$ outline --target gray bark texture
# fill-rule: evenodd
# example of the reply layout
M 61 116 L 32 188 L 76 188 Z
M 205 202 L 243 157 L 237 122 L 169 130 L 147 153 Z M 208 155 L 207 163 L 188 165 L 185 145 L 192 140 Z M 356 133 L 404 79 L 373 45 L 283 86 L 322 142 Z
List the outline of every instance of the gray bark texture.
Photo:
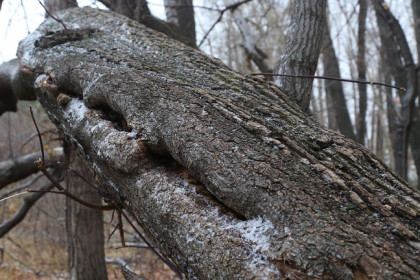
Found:
M 196 41 L 195 20 L 194 15 L 193 0 L 164 0 L 166 14 L 167 22 L 173 24 L 178 27 L 181 32 L 186 36 L 188 40 L 187 45 L 196 46 Z
M 100 0 L 101 4 L 102 3 L 112 11 L 116 12 L 137 21 L 157 31 L 161 32 L 174 39 L 196 48 L 195 35 L 195 30 L 194 31 L 194 40 L 191 39 L 192 34 L 185 33 L 185 31 L 180 28 L 175 24 L 171 22 L 165 22 L 160 19 L 153 16 L 148 8 L 147 1 L 143 0 Z M 193 23 L 195 29 L 194 15 L 194 12 L 188 9 L 187 8 L 187 12 L 191 12 L 191 14 L 187 16 L 188 20 L 192 20 L 192 25 Z M 182 21 L 182 26 L 185 27 L 186 20 L 185 17 Z
M 368 0 L 360 0 L 359 3 L 358 26 L 357 49 L 357 62 L 358 80 L 366 80 L 366 65 L 365 58 L 366 48 L 365 44 L 366 22 L 368 6 Z M 359 111 L 356 117 L 356 129 L 357 141 L 363 145 L 365 144 L 366 126 L 367 97 L 367 85 L 362 83 L 358 83 L 359 97 Z
M 413 120 L 413 126 L 412 131 L 410 135 L 410 144 L 414 162 L 416 166 L 417 178 L 420 178 L 420 144 L 418 140 L 420 136 L 420 106 L 418 102 L 415 105 Z M 418 62 L 420 57 L 420 1 L 412 0 L 411 5 L 413 11 L 414 25 L 415 34 L 416 40 Z M 420 189 L 420 180 L 418 180 L 418 189 Z M 417 94 L 417 98 L 420 98 L 418 92 Z M 419 74 L 417 70 L 417 77 Z
M 20 71 L 18 61 L 17 59 L 13 59 L 0 65 L 0 116 L 7 111 L 16 111 L 17 107 L 17 100 L 34 100 L 35 98 L 33 87 L 33 82 L 24 72 Z
M 71 280 L 107 280 L 107 273 L 105 261 L 103 217 L 102 212 L 88 208 L 80 204 L 69 198 L 66 198 L 66 224 L 68 261 L 69 275 Z M 97 191 L 90 186 L 81 178 L 74 176 L 68 178 L 67 190 L 80 199 L 95 204 L 101 204 L 101 198 Z M 47 14 L 55 14 L 64 9 L 77 7 L 77 1 L 73 0 L 44 0 L 47 7 Z M 94 177 L 89 169 L 84 166 L 80 159 L 76 157 L 72 164 L 74 169 L 76 170 L 86 178 L 90 178 L 93 184 Z M 68 98 L 63 94 L 58 97 L 60 104 L 65 103 Z M 70 152 L 66 152 L 66 162 L 70 161 L 69 156 Z M 61 21 L 60 17 L 50 16 L 56 20 Z M 75 37 L 74 39 L 78 38 L 76 33 L 71 33 Z M 72 144 L 67 143 L 66 147 L 72 147 Z M 65 24 L 61 22 L 61 23 L 66 30 Z
M 66 198 L 66 227 L 68 243 L 68 255 L 70 279 L 77 280 L 104 280 L 108 279 L 105 261 L 103 214 L 101 211 L 88 208 L 69 198 Z M 68 179 L 67 190 L 83 200 L 97 205 L 101 204 L 102 200 L 97 191 L 80 177 L 73 175 Z M 85 178 L 92 180 L 94 177 L 88 166 L 80 160 L 76 158 L 72 165 L 75 170 Z
M 325 20 L 326 0 L 315 0 L 311 1 L 301 0 L 292 0 L 292 24 L 286 36 L 286 47 L 277 63 L 276 69 L 276 73 L 280 74 L 295 75 L 314 75 L 316 69 L 320 51 L 321 42 L 323 31 L 323 21 Z M 305 79 L 299 78 L 281 77 L 277 77 L 274 82 L 283 89 L 285 93 L 294 98 L 304 111 L 309 111 L 310 95 L 311 97 L 313 79 L 309 78 Z
M 412 279 L 420 277 L 418 254 L 420 247 L 419 231 L 420 196 L 362 146 L 318 124 L 309 117 L 276 86 L 262 79 L 243 76 L 229 69 L 219 61 L 126 18 L 109 12 L 85 8 L 63 11 L 60 16 L 71 30 L 64 32 L 57 22 L 49 19 L 33 33 L 20 43 L 18 54 L 20 61 L 36 78 L 37 96 L 51 119 L 78 148 L 102 180 L 100 193 L 129 211 L 151 238 L 177 265 L 189 279 L 366 279 L 370 277 L 388 279 Z M 68 96 L 65 102 L 58 96 Z

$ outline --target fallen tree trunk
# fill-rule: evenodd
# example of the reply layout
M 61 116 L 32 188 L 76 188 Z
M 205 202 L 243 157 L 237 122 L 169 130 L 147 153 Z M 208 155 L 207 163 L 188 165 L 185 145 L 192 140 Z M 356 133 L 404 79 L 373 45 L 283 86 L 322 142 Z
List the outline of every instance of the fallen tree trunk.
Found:
M 307 116 L 274 85 L 258 78 L 246 77 L 232 71 L 220 62 L 121 16 L 107 12 L 86 8 L 68 10 L 59 14 L 69 30 L 64 31 L 59 23 L 49 19 L 19 45 L 18 54 L 23 72 L 36 76 L 37 96 L 51 119 L 78 148 L 104 183 L 100 190 L 107 198 L 119 203 L 129 210 L 153 240 L 180 268 L 189 279 L 319 279 L 365 279 L 369 278 L 410 279 L 419 277 L 419 228 L 420 196 L 361 145 L 325 128 Z

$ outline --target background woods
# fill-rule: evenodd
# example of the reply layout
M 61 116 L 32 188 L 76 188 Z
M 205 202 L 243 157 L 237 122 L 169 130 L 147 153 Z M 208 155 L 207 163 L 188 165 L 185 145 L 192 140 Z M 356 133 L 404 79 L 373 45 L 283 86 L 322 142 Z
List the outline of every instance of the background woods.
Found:
M 31 104 L 43 135 L 49 173 L 80 198 L 100 205 L 102 198 L 123 208 L 170 266 L 165 265 L 147 246 L 133 227 L 124 221 L 125 242 L 134 248 L 114 249 L 122 246 L 116 213 L 88 209 L 59 194 L 31 193 L 0 201 L 0 269 L 7 280 L 12 277 L 91 279 L 131 279 L 136 271 L 148 279 L 176 279 L 181 271 L 188 279 L 244 279 L 248 277 L 350 279 L 372 275 L 410 279 L 418 276 L 419 217 L 420 126 L 418 92 L 418 59 L 420 52 L 420 5 L 416 2 L 371 0 L 349 1 L 221 1 L 166 0 L 159 4 L 145 1 L 92 1 L 88 3 L 123 15 L 117 16 L 86 9 L 62 13 L 64 9 L 78 6 L 78 1 L 47 0 L 42 15 L 51 19 L 19 46 L 19 59 L 9 60 L 0 65 L 0 199 L 31 189 L 52 190 L 53 186 L 32 163 L 41 153 L 28 108 Z M 274 76 L 250 77 L 258 73 L 319 76 L 380 82 L 400 88 L 318 79 Z M 57 33 L 43 36 L 51 30 L 72 29 L 79 26 L 93 28 L 78 39 L 56 39 Z M 0 0 L 1 19 L 9 2 Z M 222 60 L 223 64 L 200 53 L 197 49 Z M 27 9 L 28 4 L 23 0 L 16 9 Z M 125 18 L 146 25 L 146 29 Z M 231 264 L 226 269 L 221 259 Z M 360 146 L 366 146 L 376 157 Z M 120 265 L 127 265 L 123 274 Z

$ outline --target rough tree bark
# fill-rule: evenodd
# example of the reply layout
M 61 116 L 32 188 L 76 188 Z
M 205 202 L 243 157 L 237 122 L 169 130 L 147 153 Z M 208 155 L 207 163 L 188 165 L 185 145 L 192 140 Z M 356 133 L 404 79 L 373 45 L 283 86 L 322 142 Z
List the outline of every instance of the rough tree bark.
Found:
M 25 75 L 19 71 L 18 59 L 14 59 L 0 65 L 0 116 L 7 111 L 16 111 L 17 107 L 17 100 L 34 100 L 35 96 L 33 90 L 33 81 L 26 77 L 22 77 Z
M 68 198 L 66 200 L 66 228 L 68 243 L 68 258 L 70 279 L 75 280 L 104 280 L 108 279 L 105 261 L 104 237 L 103 216 L 102 212 L 88 208 Z M 71 193 L 88 202 L 99 205 L 101 204 L 102 200 L 95 189 L 79 177 L 74 175 L 68 179 L 67 190 Z M 71 166 L 86 178 L 93 180 L 94 176 L 87 166 L 81 160 L 76 158 Z
M 258 78 L 246 77 L 232 71 L 218 61 L 126 18 L 108 12 L 86 8 L 64 11 L 60 15 L 69 28 L 91 28 L 64 32 L 58 23 L 49 19 L 19 45 L 18 55 L 23 71 L 36 76 L 37 96 L 51 119 L 78 148 L 102 179 L 101 192 L 133 215 L 152 239 L 179 267 L 189 279 L 249 279 L 253 278 L 326 279 L 411 279 L 420 277 L 418 260 L 420 196 L 362 146 L 326 129 L 305 115 L 299 107 L 274 85 Z M 56 99 L 64 94 L 69 97 L 65 102 Z M 85 36 L 69 36 L 71 32 Z
M 169 23 L 171 23 L 178 27 L 179 29 L 186 37 L 188 39 L 186 43 L 191 46 L 196 46 L 196 38 L 195 23 L 194 10 L 192 0 L 165 0 L 164 2 L 167 21 Z
M 276 69 L 276 73 L 280 74 L 297 75 L 314 75 L 317 65 L 320 49 L 325 17 L 326 1 L 322 0 L 307 1 L 305 0 L 292 0 L 292 24 L 286 36 L 286 47 L 277 63 Z M 310 96 L 312 91 L 312 87 L 313 79 L 298 79 L 287 77 L 277 77 L 274 82 L 279 86 L 290 96 L 294 98 L 304 111 L 309 111 Z

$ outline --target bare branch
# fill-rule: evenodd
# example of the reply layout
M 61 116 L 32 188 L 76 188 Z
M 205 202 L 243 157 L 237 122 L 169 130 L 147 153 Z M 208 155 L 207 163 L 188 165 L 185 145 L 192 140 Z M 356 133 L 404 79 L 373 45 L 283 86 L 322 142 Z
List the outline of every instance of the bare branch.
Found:
M 0 195 L 0 200 L 9 196 L 13 194 L 21 191 L 28 188 L 31 185 L 40 178 L 41 178 L 42 174 L 38 174 L 37 176 L 28 182 L 27 182 L 20 186 L 6 191 L 1 194 Z
M 6 220 L 1 224 L 0 225 L 0 238 L 4 236 L 6 234 L 23 220 L 28 212 L 31 208 L 36 202 L 39 199 L 45 194 L 45 191 L 47 191 L 53 188 L 55 184 L 49 183 L 39 188 L 41 189 L 38 190 L 43 192 L 32 193 L 34 194 L 28 196 L 24 198 L 24 201 L 17 212 L 10 219 Z M 60 181 L 63 179 L 59 179 Z
M 214 28 L 221 20 L 225 12 L 229 10 L 233 12 L 236 9 L 243 4 L 253 1 L 251 0 L 244 0 L 237 3 L 232 4 L 227 6 L 223 9 L 218 11 L 220 14 L 218 18 L 213 24 L 203 37 L 200 42 L 198 46 L 198 47 L 202 47 L 201 46 L 210 33 Z
M 17 159 L 0 162 L 0 190 L 9 184 L 25 178 L 30 175 L 40 171 L 34 163 L 40 157 L 40 153 L 33 153 L 17 158 Z M 54 148 L 51 153 L 48 154 L 45 164 L 46 168 L 47 167 L 57 166 L 58 162 L 62 162 L 64 156 L 62 148 Z
M 145 278 L 141 276 L 136 274 L 132 271 L 130 270 L 128 266 L 122 265 L 121 270 L 125 280 L 146 280 Z
M 255 76 L 261 75 L 264 76 L 277 76 L 295 78 L 305 78 L 318 79 L 331 80 L 347 82 L 364 84 L 369 85 L 377 85 L 392 88 L 403 91 L 407 90 L 403 87 L 398 87 L 383 83 L 370 81 L 366 81 L 347 79 L 337 78 L 333 77 L 323 76 L 303 75 L 293 75 L 285 74 L 265 73 L 253 73 L 250 75 Z
M 41 152 L 41 160 L 44 165 L 45 162 L 44 148 L 43 144 L 42 137 L 37 124 L 33 113 L 32 106 L 30 106 L 30 110 L 31 116 L 32 118 L 37 131 L 39 139 Z
M 50 12 L 40 0 L 38 0 L 39 3 L 44 9 L 49 16 L 61 24 L 66 31 L 67 29 L 67 28 L 63 21 L 55 16 L 51 13 Z

